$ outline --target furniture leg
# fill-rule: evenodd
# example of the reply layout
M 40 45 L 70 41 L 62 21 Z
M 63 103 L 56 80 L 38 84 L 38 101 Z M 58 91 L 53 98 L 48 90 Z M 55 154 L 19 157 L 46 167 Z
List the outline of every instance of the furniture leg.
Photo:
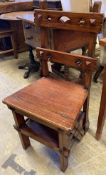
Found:
M 106 67 L 105 65 L 105 69 L 103 81 L 103 86 L 101 99 L 100 108 L 98 120 L 97 127 L 96 135 L 96 139 L 99 140 L 101 137 L 103 129 L 104 123 L 106 119 Z
M 11 37 L 12 46 L 14 50 L 14 56 L 17 60 L 18 56 L 16 48 L 15 35 L 13 33 Z
M 37 72 L 39 70 L 40 64 L 39 62 L 35 61 L 33 51 L 33 49 L 30 45 L 29 48 L 29 62 L 30 60 L 28 67 L 27 65 L 28 69 L 25 73 L 24 76 L 24 78 L 28 78 L 31 72 L 33 71 Z M 20 64 L 19 69 L 23 69 L 26 68 L 26 65 L 21 65 Z
M 20 127 L 23 127 L 21 126 L 26 124 L 25 123 L 24 116 L 20 114 L 16 113 L 18 112 L 12 111 L 15 122 L 15 126 L 14 127 L 18 132 L 21 142 L 22 145 L 24 149 L 26 149 L 30 146 L 30 142 L 29 137 L 26 136 L 20 132 Z
M 93 80 L 96 84 L 98 79 L 98 78 L 102 71 L 103 71 L 104 67 L 105 66 L 100 65 L 94 76 Z
M 59 131 L 59 140 L 60 154 L 60 168 L 64 173 L 66 169 L 68 165 L 69 149 L 68 151 L 69 143 L 69 138 L 63 131 Z
M 85 133 L 88 131 L 89 127 L 89 122 L 88 113 L 89 103 L 89 99 L 86 99 L 85 103 L 83 107 L 83 111 L 85 114 L 84 121 L 83 122 L 83 126 Z M 88 96 L 88 98 L 89 98 L 89 97 Z

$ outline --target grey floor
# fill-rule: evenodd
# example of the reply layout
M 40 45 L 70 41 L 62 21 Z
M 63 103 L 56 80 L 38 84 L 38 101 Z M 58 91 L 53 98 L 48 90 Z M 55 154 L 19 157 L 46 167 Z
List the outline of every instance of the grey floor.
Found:
M 25 54 L 20 54 L 19 59 L 14 59 L 13 57 L 3 58 L 0 59 L 0 175 L 40 175 L 63 175 L 61 174 L 70 175 L 106 175 L 106 123 L 104 128 L 102 137 L 100 141 L 96 141 L 95 136 L 97 120 L 99 108 L 100 96 L 101 94 L 102 80 L 101 78 L 97 84 L 92 83 L 90 103 L 90 109 L 89 113 L 90 119 L 90 127 L 89 131 L 85 136 L 81 142 L 74 145 L 71 152 L 69 162 L 69 166 L 65 173 L 62 173 L 59 168 L 59 162 L 58 155 L 54 152 L 48 148 L 41 144 L 35 141 L 31 140 L 32 146 L 26 150 L 26 151 L 22 149 L 19 138 L 17 133 L 13 127 L 14 123 L 13 118 L 11 112 L 6 105 L 2 104 L 2 99 L 8 95 L 31 83 L 39 78 L 39 76 L 37 73 L 32 75 L 27 79 L 23 79 L 24 70 L 20 70 L 17 68 L 19 64 L 23 63 L 28 57 L 27 53 L 23 53 Z

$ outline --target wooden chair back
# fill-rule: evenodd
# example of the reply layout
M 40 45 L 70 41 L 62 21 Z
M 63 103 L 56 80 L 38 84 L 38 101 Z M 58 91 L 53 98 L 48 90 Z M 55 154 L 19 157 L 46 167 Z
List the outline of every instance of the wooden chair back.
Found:
M 48 47 L 47 30 L 49 29 L 53 29 L 53 41 L 52 41 L 54 45 L 53 46 L 55 50 L 66 51 L 68 52 L 76 49 L 81 48 L 85 46 L 88 48 L 88 54 L 89 56 L 93 56 L 94 52 L 97 34 L 101 32 L 103 21 L 104 17 L 103 14 L 97 13 L 81 13 L 65 12 L 61 11 L 45 10 L 35 10 L 35 15 L 34 13 L 35 19 L 35 24 L 39 26 L 41 29 L 41 46 L 44 47 Z
M 102 4 L 102 1 L 95 1 L 93 6 L 91 6 L 90 11 L 93 12 L 100 13 Z
M 96 66 L 96 59 L 85 56 L 73 54 L 66 53 L 64 52 L 56 51 L 48 49 L 42 48 L 37 47 L 36 52 L 37 52 L 37 56 L 40 60 L 41 64 L 42 75 L 46 77 L 47 75 L 48 77 L 49 73 L 48 62 L 53 62 L 63 64 L 67 66 L 73 67 L 74 68 L 84 73 L 84 75 L 82 81 L 82 82 L 85 88 L 89 89 L 91 82 L 92 73 Z

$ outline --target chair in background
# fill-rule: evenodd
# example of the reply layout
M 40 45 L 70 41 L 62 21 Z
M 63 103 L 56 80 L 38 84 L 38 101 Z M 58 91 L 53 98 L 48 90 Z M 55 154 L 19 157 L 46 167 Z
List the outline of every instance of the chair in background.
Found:
M 41 71 L 43 78 L 26 87 L 4 99 L 3 102 L 12 110 L 15 121 L 15 128 L 18 132 L 24 149 L 31 145 L 30 144 L 29 137 L 30 137 L 48 146 L 53 149 L 59 153 L 60 157 L 61 170 L 65 171 L 68 165 L 68 160 L 71 147 L 75 139 L 80 140 L 84 136 L 87 131 L 89 127 L 88 111 L 89 103 L 89 98 L 91 81 L 92 73 L 95 68 L 96 64 L 96 60 L 95 59 L 80 55 L 73 55 L 68 53 L 62 52 L 46 49 L 48 45 L 48 29 L 74 30 L 78 29 L 83 32 L 94 32 L 96 36 L 96 34 L 101 28 L 102 21 L 103 15 L 99 14 L 95 14 L 71 13 L 67 12 L 39 10 L 35 10 L 35 23 L 40 27 L 41 31 L 41 46 L 46 48 L 38 48 L 37 49 L 37 57 L 40 59 Z M 61 63 L 65 65 L 70 66 L 84 73 L 81 82 L 79 76 L 78 78 L 78 82 L 80 81 L 80 83 L 59 79 L 54 76 L 54 77 L 49 74 L 48 62 L 54 62 Z M 71 19 L 71 24 L 69 21 L 64 24 L 61 20 L 61 16 L 65 16 Z M 79 22 L 82 21 L 82 16 L 85 21 L 83 24 Z M 91 54 L 92 49 L 90 44 L 89 50 Z M 92 19 L 96 22 L 92 24 L 92 21 L 89 20 Z M 30 125 L 34 122 L 34 128 Z

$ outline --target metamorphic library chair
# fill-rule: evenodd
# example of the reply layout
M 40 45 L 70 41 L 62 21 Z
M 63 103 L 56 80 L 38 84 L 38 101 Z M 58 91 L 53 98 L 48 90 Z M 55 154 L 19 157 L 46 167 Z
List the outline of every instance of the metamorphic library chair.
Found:
M 90 57 L 79 55 L 74 55 L 67 53 L 59 51 L 52 50 L 45 48 L 37 48 L 37 56 L 40 60 L 41 69 L 41 73 L 43 77 L 38 80 L 30 85 L 7 97 L 3 101 L 12 111 L 15 122 L 14 128 L 18 131 L 21 142 L 24 149 L 26 149 L 30 146 L 30 142 L 29 138 L 32 138 L 40 142 L 58 152 L 60 159 L 60 167 L 62 171 L 65 171 L 68 165 L 68 160 L 71 147 L 75 139 L 79 140 L 84 136 L 88 129 L 88 116 L 89 98 L 91 81 L 92 73 L 96 66 L 96 60 Z M 49 15 L 45 11 L 35 10 L 35 20 L 42 30 L 41 31 L 41 43 L 42 47 L 46 47 L 47 41 L 47 28 L 51 26 L 65 28 L 66 30 L 72 27 L 69 23 L 63 24 L 61 21 L 51 22 L 50 14 L 54 15 L 51 10 Z M 55 62 L 70 66 L 84 73 L 81 79 L 78 76 L 78 81 L 79 83 L 63 79 L 57 78 L 49 73 L 48 62 Z M 57 12 L 58 15 L 55 16 L 55 19 L 60 17 L 62 15 L 67 15 L 78 19 L 78 13 L 69 13 L 65 12 L 62 14 L 61 12 Z M 101 25 L 102 17 L 104 16 L 96 14 Z M 77 22 L 79 26 L 80 30 L 83 30 L 83 26 Z M 89 31 L 89 21 L 86 30 Z M 93 24 L 94 28 L 100 23 L 96 23 L 98 24 Z M 87 18 L 88 22 L 91 16 L 88 16 Z M 46 15 L 41 15 L 42 11 Z M 30 124 L 34 122 L 34 127 Z M 80 17 L 84 14 L 79 14 Z M 50 24 L 45 22 L 50 21 Z M 100 31 L 100 28 L 96 29 Z M 73 26 L 74 31 L 75 26 Z M 91 30 L 94 31 L 94 29 Z

